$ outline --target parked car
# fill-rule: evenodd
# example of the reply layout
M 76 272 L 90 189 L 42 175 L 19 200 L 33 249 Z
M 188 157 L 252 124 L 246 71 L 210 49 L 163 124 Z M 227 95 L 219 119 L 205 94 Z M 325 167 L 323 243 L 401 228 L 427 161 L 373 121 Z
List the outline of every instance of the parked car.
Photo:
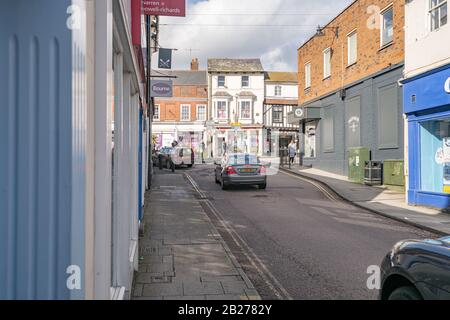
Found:
M 192 148 L 182 147 L 176 147 L 170 152 L 170 156 L 171 160 L 176 167 L 186 166 L 190 168 L 194 166 L 195 160 L 195 154 Z
M 160 170 L 161 169 L 164 167 L 167 167 L 168 164 L 170 159 L 170 155 L 173 149 L 174 148 L 168 147 L 163 147 L 156 153 L 157 159 L 157 164 Z
M 397 243 L 384 259 L 381 268 L 381 281 L 380 300 L 450 300 L 450 236 L 434 240 L 408 240 Z
M 238 185 L 257 185 L 261 189 L 266 189 L 267 183 L 266 167 L 262 164 L 256 155 L 245 153 L 236 153 L 232 154 L 226 154 L 220 162 L 215 162 L 216 167 L 215 170 L 215 182 L 220 183 L 223 190 L 227 190 L 229 186 Z

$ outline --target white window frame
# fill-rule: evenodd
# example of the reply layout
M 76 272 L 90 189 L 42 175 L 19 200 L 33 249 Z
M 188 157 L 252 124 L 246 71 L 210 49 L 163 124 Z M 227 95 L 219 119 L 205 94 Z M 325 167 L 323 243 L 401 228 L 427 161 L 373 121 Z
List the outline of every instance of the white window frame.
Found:
M 161 111 L 161 109 L 160 104 L 156 104 L 154 105 L 154 109 L 155 113 L 154 111 L 153 121 L 160 121 Z M 156 112 L 156 110 L 158 110 L 157 114 Z M 156 116 L 157 115 L 157 118 Z
M 347 60 L 347 65 L 350 66 L 358 62 L 358 33 L 357 29 L 352 30 L 347 36 L 347 44 L 348 50 L 347 55 L 348 53 Z M 351 55 L 352 57 L 351 51 L 352 47 L 351 46 L 351 41 L 352 37 L 355 37 L 354 60 L 351 60 Z
M 222 75 L 218 75 L 217 78 L 217 87 L 220 88 L 225 88 L 226 86 L 226 76 Z M 223 82 L 223 86 L 220 85 L 220 80 L 219 80 L 222 76 L 224 80 Z
M 326 79 L 330 77 L 331 77 L 331 51 L 332 53 L 331 47 L 329 47 L 324 50 L 323 51 L 323 78 Z M 329 65 L 328 69 L 327 67 L 327 62 Z M 328 55 L 328 60 L 327 58 Z M 327 72 L 328 70 L 328 74 Z
M 311 87 L 311 62 L 307 62 L 309 63 L 306 63 L 304 68 L 305 70 L 305 89 L 307 89 Z
M 244 76 L 241 76 L 241 87 L 244 88 L 250 88 L 250 76 L 246 75 L 242 75 Z M 244 86 L 244 77 L 247 77 L 248 79 L 247 86 Z
M 189 104 L 181 104 L 180 107 L 180 121 L 184 122 L 188 122 L 191 121 L 191 105 Z M 188 119 L 183 119 L 183 109 L 184 107 L 188 107 Z
M 274 96 L 279 97 L 283 96 L 282 95 L 282 86 L 280 85 L 276 85 L 274 88 Z M 279 94 L 276 93 L 278 93 L 277 89 L 279 89 Z
M 199 104 L 196 106 L 197 110 L 197 121 L 206 121 L 207 117 L 207 106 L 204 104 Z M 201 106 L 204 110 L 204 118 L 202 119 L 199 118 L 199 110 Z
M 227 100 L 215 100 L 214 103 L 214 116 L 217 120 L 221 121 L 226 120 L 228 120 L 228 118 L 229 104 Z M 225 117 L 221 118 L 219 116 L 218 111 L 218 104 L 223 102 L 224 103 L 225 103 L 226 110 L 225 111 Z
M 239 119 L 246 120 L 250 120 L 252 119 L 253 107 L 253 101 L 249 99 L 244 99 L 239 101 Z M 242 102 L 249 103 L 250 108 L 249 117 L 243 117 L 242 114 Z
M 448 2 L 449 1 L 445 0 L 433 7 L 432 6 L 432 0 L 428 0 L 429 2 L 429 12 L 428 10 L 430 27 L 431 32 L 439 30 L 439 29 L 448 24 Z M 441 25 L 441 9 L 443 6 L 447 6 L 447 21 L 445 24 Z M 433 21 L 432 15 L 433 11 L 438 11 L 439 17 L 438 21 L 439 25 L 433 29 L 433 25 L 432 21 Z
M 387 46 L 393 42 L 394 40 L 394 10 L 392 2 L 391 4 L 390 4 L 382 10 L 380 12 L 380 46 L 381 48 Z M 385 42 L 384 39 L 383 35 L 384 27 L 384 21 L 385 13 L 391 10 L 392 12 L 392 25 L 393 31 L 392 40 L 388 42 Z

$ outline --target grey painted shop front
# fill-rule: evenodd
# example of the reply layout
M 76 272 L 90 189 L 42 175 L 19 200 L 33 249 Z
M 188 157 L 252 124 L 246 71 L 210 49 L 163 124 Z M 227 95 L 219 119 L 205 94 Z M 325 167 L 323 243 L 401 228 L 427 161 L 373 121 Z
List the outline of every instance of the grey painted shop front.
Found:
M 302 105 L 303 109 L 316 112 L 305 112 L 305 114 L 318 114 L 313 118 L 304 117 L 301 121 L 301 151 L 304 165 L 342 175 L 348 175 L 349 148 L 358 147 L 365 147 L 370 149 L 372 160 L 382 161 L 390 159 L 404 160 L 404 128 L 402 112 L 402 88 L 398 85 L 398 81 L 402 76 L 402 65 L 397 65 L 347 86 L 342 90 L 338 90 L 328 95 Z

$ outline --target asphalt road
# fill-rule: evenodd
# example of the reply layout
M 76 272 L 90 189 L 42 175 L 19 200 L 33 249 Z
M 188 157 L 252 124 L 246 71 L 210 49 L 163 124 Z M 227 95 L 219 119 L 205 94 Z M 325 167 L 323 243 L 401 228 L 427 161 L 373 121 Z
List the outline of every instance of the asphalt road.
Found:
M 214 181 L 214 168 L 210 165 L 198 165 L 193 169 L 184 171 L 197 187 L 202 204 L 229 246 L 258 290 L 263 299 L 376 299 L 379 292 L 367 288 L 368 266 L 379 265 L 384 256 L 397 241 L 410 238 L 419 239 L 437 236 L 417 228 L 376 215 L 336 199 L 331 195 L 314 185 L 299 178 L 282 172 L 269 177 L 267 190 L 260 190 L 255 187 L 241 187 L 223 191 Z

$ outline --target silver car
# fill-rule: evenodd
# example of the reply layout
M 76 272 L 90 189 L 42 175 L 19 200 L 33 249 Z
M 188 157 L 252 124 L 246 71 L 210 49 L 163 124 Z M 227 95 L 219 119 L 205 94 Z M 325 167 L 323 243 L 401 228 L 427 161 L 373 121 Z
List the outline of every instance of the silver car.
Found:
M 244 153 L 237 153 L 233 154 L 228 154 L 223 157 L 220 163 L 215 162 L 216 167 L 215 170 L 215 179 L 216 183 L 220 183 L 223 190 L 227 189 L 233 185 L 257 185 L 261 189 L 266 189 L 267 183 L 266 167 L 260 162 L 259 158 L 255 155 Z

